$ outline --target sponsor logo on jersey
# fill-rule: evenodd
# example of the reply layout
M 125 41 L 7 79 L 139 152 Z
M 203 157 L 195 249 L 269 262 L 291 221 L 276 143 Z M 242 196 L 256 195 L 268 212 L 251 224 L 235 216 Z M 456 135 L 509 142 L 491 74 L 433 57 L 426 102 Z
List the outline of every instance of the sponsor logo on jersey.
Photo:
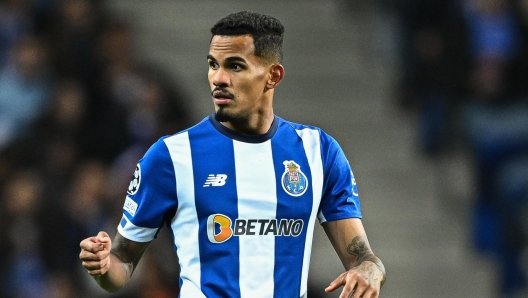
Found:
M 227 175 L 225 174 L 219 174 L 215 175 L 213 174 L 209 174 L 207 179 L 204 184 L 203 187 L 208 187 L 210 186 L 217 187 L 225 185 L 227 177 Z
M 138 205 L 138 204 L 129 197 L 127 195 L 123 209 L 129 213 L 130 215 L 134 216 L 136 212 Z
M 141 169 L 139 163 L 138 163 L 134 172 L 133 178 L 129 185 L 127 192 L 130 195 L 134 195 L 138 190 L 140 185 L 141 179 Z
M 221 214 L 213 214 L 208 217 L 207 224 L 207 232 L 209 241 L 213 243 L 222 243 L 228 240 L 233 236 L 248 236 L 261 235 L 265 236 L 269 235 L 276 236 L 291 236 L 296 237 L 300 235 L 303 229 L 304 223 L 303 219 L 237 219 L 233 222 L 228 216 Z
M 292 196 L 299 196 L 303 195 L 306 191 L 308 187 L 308 181 L 306 176 L 301 170 L 300 166 L 295 161 L 287 160 L 283 162 L 285 167 L 285 171 L 282 176 L 282 186 L 285 192 Z

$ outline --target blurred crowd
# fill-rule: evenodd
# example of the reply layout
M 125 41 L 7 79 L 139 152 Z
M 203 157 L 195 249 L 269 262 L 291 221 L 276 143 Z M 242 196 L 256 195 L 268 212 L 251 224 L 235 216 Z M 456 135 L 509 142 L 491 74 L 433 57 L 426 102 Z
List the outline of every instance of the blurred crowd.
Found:
M 178 82 L 161 68 L 144 61 L 135 49 L 133 28 L 127 19 L 104 10 L 103 0 L 0 0 L 0 298 L 27 298 L 106 297 L 85 272 L 78 259 L 79 241 L 102 230 L 115 231 L 121 215 L 125 193 L 137 163 L 148 147 L 161 136 L 174 133 L 190 125 L 189 98 Z M 403 75 L 399 80 L 398 105 L 418 115 L 418 146 L 428 157 L 437 158 L 461 148 L 471 156 L 476 175 L 476 191 L 470 220 L 472 246 L 496 264 L 499 280 L 499 297 L 520 297 L 528 291 L 528 0 L 377 0 L 395 12 L 401 25 L 399 41 Z M 151 298 L 178 297 L 178 266 L 169 235 L 164 235 L 149 248 L 136 275 L 142 277 L 114 297 Z
M 402 30 L 399 35 L 401 64 L 403 75 L 399 80 L 397 101 L 402 108 L 414 112 L 417 116 L 418 145 L 421 151 L 432 158 L 445 157 L 457 150 L 464 150 L 471 158 L 471 163 L 475 169 L 474 183 L 476 187 L 471 217 L 468 222 L 471 226 L 471 246 L 495 263 L 499 281 L 498 297 L 527 297 L 528 293 L 528 139 L 528 0 L 382 0 L 397 14 Z
M 161 136 L 174 133 L 189 126 L 188 97 L 174 79 L 157 66 L 144 61 L 135 50 L 133 27 L 125 18 L 105 11 L 102 0 L 0 0 L 0 297 L 17 298 L 104 297 L 82 267 L 79 258 L 79 241 L 102 230 L 115 231 L 121 215 L 125 194 L 137 163 L 148 147 Z M 177 297 L 178 266 L 169 237 L 165 236 L 164 250 L 152 245 L 143 262 L 147 264 L 136 274 L 143 277 L 117 297 Z

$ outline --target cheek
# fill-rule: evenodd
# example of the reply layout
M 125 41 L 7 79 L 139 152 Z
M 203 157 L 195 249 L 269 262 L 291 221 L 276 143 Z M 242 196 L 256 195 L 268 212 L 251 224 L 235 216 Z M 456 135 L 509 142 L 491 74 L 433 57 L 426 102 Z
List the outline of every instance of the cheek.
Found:
M 243 89 L 246 94 L 250 94 L 253 96 L 258 96 L 262 94 L 267 82 L 266 79 L 265 75 L 261 74 L 262 75 L 254 76 L 246 80 L 240 85 L 242 91 Z
M 214 78 L 212 73 L 209 71 L 208 74 L 208 81 L 210 86 L 214 87 L 213 82 L 213 78 Z
M 238 87 L 235 91 L 235 96 L 236 96 L 242 101 L 249 103 L 254 102 L 256 98 L 260 97 L 258 84 L 255 80 L 250 82 L 246 82 L 243 84 L 239 84 L 239 89 Z

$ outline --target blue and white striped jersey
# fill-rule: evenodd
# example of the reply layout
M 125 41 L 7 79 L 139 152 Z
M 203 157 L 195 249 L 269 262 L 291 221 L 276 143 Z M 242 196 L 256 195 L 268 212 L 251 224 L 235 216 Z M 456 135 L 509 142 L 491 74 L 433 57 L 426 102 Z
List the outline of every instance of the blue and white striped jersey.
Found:
M 230 130 L 218 122 L 212 114 L 193 127 L 177 134 L 162 138 L 152 146 L 138 164 L 125 201 L 124 212 L 118 231 L 128 239 L 139 242 L 152 241 L 165 223 L 171 231 L 180 263 L 180 296 L 185 298 L 214 297 L 299 297 L 306 293 L 314 224 L 317 216 L 320 223 L 347 218 L 362 218 L 355 180 L 348 162 L 342 150 L 335 140 L 318 128 L 289 122 L 276 116 L 271 129 L 264 135 L 243 135 Z

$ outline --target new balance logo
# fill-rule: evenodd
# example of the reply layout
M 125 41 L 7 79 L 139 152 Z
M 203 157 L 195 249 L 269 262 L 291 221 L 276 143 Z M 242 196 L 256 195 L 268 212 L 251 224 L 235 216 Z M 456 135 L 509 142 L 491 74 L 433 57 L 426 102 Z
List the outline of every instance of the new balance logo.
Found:
M 216 187 L 225 185 L 227 177 L 227 175 L 225 174 L 217 174 L 216 176 L 213 174 L 209 174 L 207 179 L 203 186 L 204 187 L 214 186 Z

